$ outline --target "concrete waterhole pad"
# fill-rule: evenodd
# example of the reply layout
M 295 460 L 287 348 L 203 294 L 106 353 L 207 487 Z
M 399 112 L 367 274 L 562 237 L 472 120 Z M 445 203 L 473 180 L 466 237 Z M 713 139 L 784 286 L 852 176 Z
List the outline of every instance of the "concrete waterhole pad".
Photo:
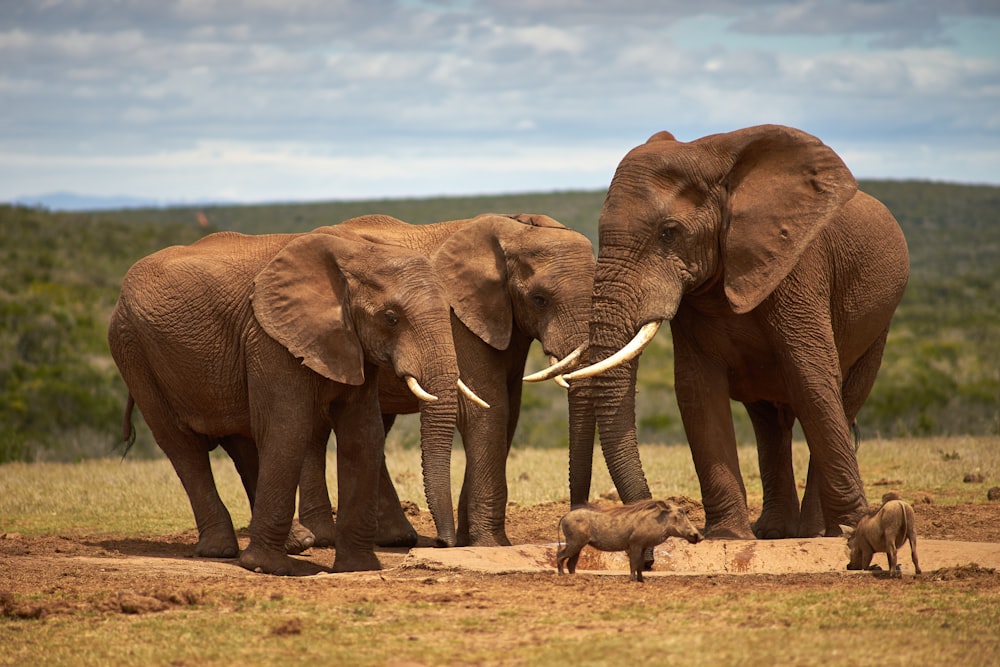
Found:
M 822 538 L 767 540 L 708 540 L 694 545 L 675 537 L 654 548 L 655 567 L 643 576 L 730 574 L 781 574 L 845 572 L 849 554 L 843 538 Z M 543 572 L 556 570 L 556 544 L 500 547 L 413 548 L 403 560 L 401 566 L 440 569 L 456 568 L 486 573 Z M 918 539 L 917 552 L 923 571 L 974 564 L 986 568 L 1000 569 L 1000 544 Z M 601 552 L 585 546 L 577 567 L 577 574 L 608 575 L 627 575 L 629 571 L 628 557 L 624 552 Z M 905 544 L 897 552 L 903 574 L 914 574 L 909 545 Z M 887 569 L 886 554 L 876 554 L 872 563 Z

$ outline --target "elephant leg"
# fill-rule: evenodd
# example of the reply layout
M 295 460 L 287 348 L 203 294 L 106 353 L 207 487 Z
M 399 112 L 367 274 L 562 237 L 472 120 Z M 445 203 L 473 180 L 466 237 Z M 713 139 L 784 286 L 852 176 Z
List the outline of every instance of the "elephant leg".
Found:
M 251 510 L 254 504 L 256 492 L 257 479 L 259 471 L 259 460 L 256 445 L 252 439 L 241 436 L 230 436 L 222 439 L 220 444 L 230 457 L 233 462 L 245 489 Z
M 252 426 L 254 439 L 258 443 L 259 466 L 257 490 L 250 527 L 250 544 L 240 555 L 239 562 L 246 569 L 270 574 L 300 576 L 318 573 L 323 569 L 306 561 L 297 560 L 287 555 L 287 541 L 294 521 L 296 492 L 307 453 L 315 433 L 313 402 L 319 388 L 303 381 L 293 360 L 289 355 L 287 368 L 273 369 L 270 377 L 252 378 L 249 386 L 250 414 L 258 417 Z
M 760 516 L 753 526 L 755 535 L 760 539 L 777 539 L 797 536 L 799 521 L 799 505 L 791 453 L 794 416 L 787 406 L 777 406 L 770 402 L 762 401 L 745 404 L 756 434 L 759 466 L 763 490 L 763 506 Z
M 337 525 L 335 544 L 336 554 L 333 571 L 340 572 L 382 569 L 374 550 L 378 519 L 379 479 L 384 466 L 384 452 L 385 430 L 379 408 L 377 389 L 377 370 L 366 364 L 366 377 L 370 378 L 358 391 L 359 395 L 335 407 L 333 414 L 334 429 L 337 439 L 337 468 L 338 490 Z
M 842 391 L 845 416 L 849 423 L 853 423 L 857 415 L 870 393 L 875 382 L 881 363 L 888 332 L 887 327 L 866 351 L 850 368 L 845 375 Z
M 402 509 L 401 503 L 384 459 L 378 479 L 378 527 L 375 540 L 376 545 L 383 547 L 406 548 L 417 545 L 418 535 Z
M 306 448 L 299 480 L 299 515 L 298 522 L 294 522 L 286 544 L 288 553 L 300 553 L 311 546 L 322 547 L 330 547 L 334 545 L 335 527 L 334 516 L 326 479 L 326 466 L 327 444 L 330 434 L 330 427 L 325 421 L 317 420 L 313 427 L 312 435 Z
M 508 494 L 506 472 L 506 462 L 513 433 L 512 419 L 516 426 L 517 414 L 512 415 L 508 409 L 508 398 L 487 394 L 491 408 L 485 411 L 477 407 L 460 406 L 459 427 L 466 455 L 466 468 L 458 506 L 457 545 L 462 546 L 511 546 L 505 529 L 506 507 Z M 520 393 L 516 397 L 519 405 Z
M 810 456 L 807 474 L 805 491 L 803 497 L 797 534 L 798 537 L 819 537 L 825 534 L 826 530 L 822 504 L 819 491 L 824 485 L 821 479 L 821 473 Z
M 387 463 L 384 459 L 379 478 L 378 501 L 378 527 L 375 542 L 378 546 L 396 548 L 408 548 L 416 545 L 418 537 L 417 533 L 403 511 L 399 498 L 392 479 L 387 467 Z M 387 436 L 398 415 L 393 414 L 382 414 L 383 431 Z
M 842 396 L 845 418 L 848 424 L 855 424 L 856 417 L 871 391 L 878 373 L 888 333 L 887 327 L 859 359 L 850 367 L 845 375 L 842 387 Z M 819 492 L 823 485 L 820 472 L 810 459 L 809 470 L 800 519 L 799 536 L 806 537 L 822 535 L 826 532 L 827 528 Z
M 689 341 L 697 339 L 697 332 L 688 332 L 679 316 L 672 323 L 675 352 L 675 388 L 678 404 L 702 491 L 702 499 L 706 515 L 705 536 L 711 538 L 754 539 L 749 520 L 745 488 L 740 470 L 730 402 L 727 369 L 717 361 L 707 358 Z
M 801 424 L 809 447 L 811 473 L 807 480 L 807 491 L 804 503 L 808 518 L 811 500 L 809 486 L 817 487 L 822 509 L 824 534 L 828 536 L 840 535 L 840 525 L 854 525 L 867 505 L 858 467 L 850 425 L 844 410 L 840 364 L 831 325 L 816 313 L 804 312 L 792 302 L 785 303 L 783 294 L 771 312 L 774 340 L 795 413 Z M 795 332 L 796 338 L 788 341 L 786 332 Z
M 235 558 L 240 552 L 231 517 L 220 497 L 216 486 L 209 457 L 211 441 L 206 437 L 179 427 L 174 416 L 158 407 L 143 411 L 143 415 L 157 443 L 170 461 L 186 492 L 194 514 L 198 532 L 198 540 L 195 550 L 195 556 L 213 558 Z M 157 394 L 150 399 L 149 394 L 140 391 L 135 394 L 136 401 L 142 410 L 145 405 L 162 406 L 168 403 Z

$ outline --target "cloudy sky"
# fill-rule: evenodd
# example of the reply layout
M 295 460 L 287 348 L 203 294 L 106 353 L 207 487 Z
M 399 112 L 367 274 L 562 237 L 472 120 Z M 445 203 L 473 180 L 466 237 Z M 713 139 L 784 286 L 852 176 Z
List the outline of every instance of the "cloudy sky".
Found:
M 623 153 L 660 129 L 671 130 L 681 141 L 761 123 L 789 124 L 815 134 L 837 150 L 859 178 L 909 178 L 1000 184 L 1000 8 L 998 0 L 700 0 L 157 0 L 5 0 L 0 6 L 0 201 L 63 190 L 98 196 L 130 196 L 169 202 L 220 200 L 243 202 L 370 198 L 605 188 Z

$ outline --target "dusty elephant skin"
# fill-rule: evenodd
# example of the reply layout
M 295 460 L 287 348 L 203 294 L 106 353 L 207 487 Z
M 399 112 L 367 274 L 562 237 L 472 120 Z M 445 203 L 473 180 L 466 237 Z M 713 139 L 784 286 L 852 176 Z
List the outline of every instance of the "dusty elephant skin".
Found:
M 461 396 L 457 425 L 466 455 L 466 467 L 458 505 L 457 535 L 437 531 L 439 546 L 509 546 L 505 525 L 507 501 L 506 460 L 519 418 L 523 376 L 529 348 L 536 339 L 546 355 L 562 359 L 587 341 L 594 260 L 593 246 L 585 236 L 544 215 L 528 214 L 507 215 L 483 214 L 472 218 L 416 226 L 385 215 L 366 215 L 314 230 L 318 233 L 356 237 L 373 242 L 398 245 L 427 256 L 443 286 L 452 311 L 452 330 L 461 379 L 490 406 L 477 405 Z M 396 374 L 387 368 L 380 373 L 379 390 L 383 416 L 388 431 L 397 415 L 424 410 Z M 311 476 L 311 482 L 304 479 L 300 499 L 300 516 L 304 525 L 311 526 L 310 516 L 324 514 L 322 503 L 327 495 L 322 458 L 303 470 Z M 385 546 L 413 546 L 406 538 L 410 524 L 398 525 L 399 513 L 379 511 L 379 544 Z M 379 508 L 398 508 L 399 500 L 387 469 L 382 469 Z M 571 389 L 568 400 L 572 411 L 579 394 Z
M 643 582 L 642 570 L 645 562 L 645 552 L 672 536 L 683 538 L 692 543 L 698 543 L 703 537 L 689 520 L 685 512 L 674 503 L 661 500 L 647 500 L 628 505 L 604 509 L 590 506 L 573 509 L 560 520 L 559 529 L 565 536 L 566 544 L 558 552 L 556 557 L 559 574 L 564 574 L 564 563 L 571 574 L 575 572 L 581 550 L 588 545 L 602 551 L 627 551 L 630 563 L 630 581 Z
M 843 533 L 847 538 L 850 555 L 848 570 L 877 569 L 870 566 L 874 553 L 886 553 L 890 576 L 901 576 L 898 568 L 897 549 L 909 540 L 912 560 L 916 574 L 921 574 L 916 547 L 916 531 L 914 509 L 904 501 L 896 499 L 887 502 L 873 514 L 862 516 L 856 528 L 842 526 Z
M 638 356 L 663 322 L 669 321 L 673 340 L 676 396 L 701 488 L 708 537 L 746 539 L 840 534 L 839 524 L 853 524 L 868 507 L 849 428 L 873 387 L 894 311 L 901 300 L 909 274 L 908 249 L 898 224 L 883 204 L 861 191 L 843 161 L 817 138 L 791 127 L 762 125 L 682 143 L 664 131 L 624 156 L 610 185 L 599 222 L 599 243 L 587 360 L 590 366 L 564 375 L 573 387 L 580 383 L 594 407 L 571 417 L 571 503 L 584 502 L 588 495 L 595 420 L 608 468 L 624 503 L 651 497 L 637 447 L 635 401 Z M 751 527 L 737 453 L 730 400 L 745 404 L 755 431 L 764 498 L 762 513 Z M 792 426 L 799 421 L 810 450 L 809 471 L 801 508 L 791 459 Z
M 374 552 L 378 479 L 384 456 L 384 431 L 378 401 L 379 366 L 411 379 L 415 390 L 428 404 L 421 427 L 427 459 L 449 461 L 457 406 L 458 374 L 446 299 L 427 258 L 407 250 L 323 234 L 249 236 L 228 232 L 210 235 L 192 245 L 167 248 L 137 262 L 126 274 L 109 328 L 110 350 L 129 390 L 128 414 L 134 401 L 183 484 L 193 510 L 199 534 L 196 555 L 235 558 L 239 549 L 230 516 L 216 489 L 207 453 L 220 444 L 233 458 L 251 503 L 250 544 L 238 557 L 245 568 L 275 574 L 311 574 L 315 566 L 285 555 L 295 507 L 295 494 L 306 460 L 324 456 L 331 429 L 337 437 L 338 496 L 335 571 L 371 570 L 381 566 Z M 441 515 L 451 516 L 450 474 L 446 464 L 427 476 L 428 502 Z M 326 498 L 327 533 L 333 534 L 332 507 Z M 126 414 L 125 435 L 132 430 Z

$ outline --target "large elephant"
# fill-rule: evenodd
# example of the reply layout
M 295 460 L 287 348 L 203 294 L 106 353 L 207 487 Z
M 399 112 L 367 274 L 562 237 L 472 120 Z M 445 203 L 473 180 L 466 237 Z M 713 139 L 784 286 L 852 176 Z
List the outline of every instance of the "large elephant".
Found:
M 849 428 L 874 384 L 892 316 L 908 281 L 908 251 L 898 224 L 883 204 L 861 192 L 843 161 L 817 138 L 792 128 L 767 124 L 681 143 L 664 131 L 626 154 L 610 185 L 599 222 L 599 247 L 588 355 L 591 366 L 564 376 L 572 383 L 581 381 L 591 399 L 608 468 L 624 502 L 650 497 L 637 450 L 634 397 L 639 353 L 664 320 L 670 320 L 674 349 L 676 395 L 702 491 L 708 537 L 745 538 L 839 533 L 839 524 L 850 524 L 867 505 Z M 744 402 L 754 426 L 764 494 L 763 511 L 752 529 L 738 459 L 729 399 Z M 791 460 L 792 427 L 796 418 L 802 426 L 810 452 L 809 476 L 800 513 Z M 589 492 L 590 459 L 583 456 L 571 463 L 572 498 L 584 500 Z M 593 443 L 592 415 L 571 415 L 571 440 Z
M 197 555 L 233 558 L 239 552 L 231 519 L 216 490 L 207 453 L 219 443 L 233 456 L 251 499 L 250 545 L 239 556 L 241 566 L 274 574 L 305 574 L 304 562 L 287 557 L 285 545 L 295 509 L 295 492 L 305 458 L 324 453 L 331 428 L 337 436 L 338 496 L 335 571 L 378 569 L 374 549 L 378 479 L 384 456 L 384 430 L 378 403 L 379 367 L 405 379 L 424 404 L 420 423 L 427 464 L 428 504 L 442 515 L 451 515 L 450 452 L 457 411 L 458 368 L 451 332 L 448 302 L 427 258 L 412 251 L 324 234 L 250 236 L 223 231 L 192 244 L 164 249 L 137 262 L 127 273 L 109 327 L 109 346 L 135 403 L 181 479 L 194 511 L 199 533 Z
M 474 218 L 414 226 L 387 216 L 373 215 L 359 217 L 315 231 L 354 235 L 377 242 L 402 245 L 429 257 L 452 309 L 452 332 L 462 380 L 489 405 L 488 409 L 469 400 L 460 400 L 458 425 L 466 454 L 466 469 L 459 503 L 457 534 L 446 532 L 435 514 L 439 545 L 510 545 L 505 528 L 507 498 L 506 461 L 519 416 L 524 368 L 532 341 L 539 340 L 545 355 L 564 359 L 587 341 L 594 262 L 593 246 L 585 236 L 544 215 L 481 215 Z M 311 530 L 324 511 L 325 486 L 321 477 L 322 461 L 304 467 L 299 518 Z M 398 378 L 383 370 L 380 380 L 380 398 L 387 428 L 398 414 L 413 413 L 422 408 Z M 405 527 L 399 527 L 396 513 L 380 514 L 380 536 L 405 536 Z M 387 471 L 382 476 L 380 503 L 381 508 L 398 507 L 398 499 Z M 570 405 L 577 401 L 578 391 L 569 391 Z M 317 476 L 307 484 L 305 476 Z

